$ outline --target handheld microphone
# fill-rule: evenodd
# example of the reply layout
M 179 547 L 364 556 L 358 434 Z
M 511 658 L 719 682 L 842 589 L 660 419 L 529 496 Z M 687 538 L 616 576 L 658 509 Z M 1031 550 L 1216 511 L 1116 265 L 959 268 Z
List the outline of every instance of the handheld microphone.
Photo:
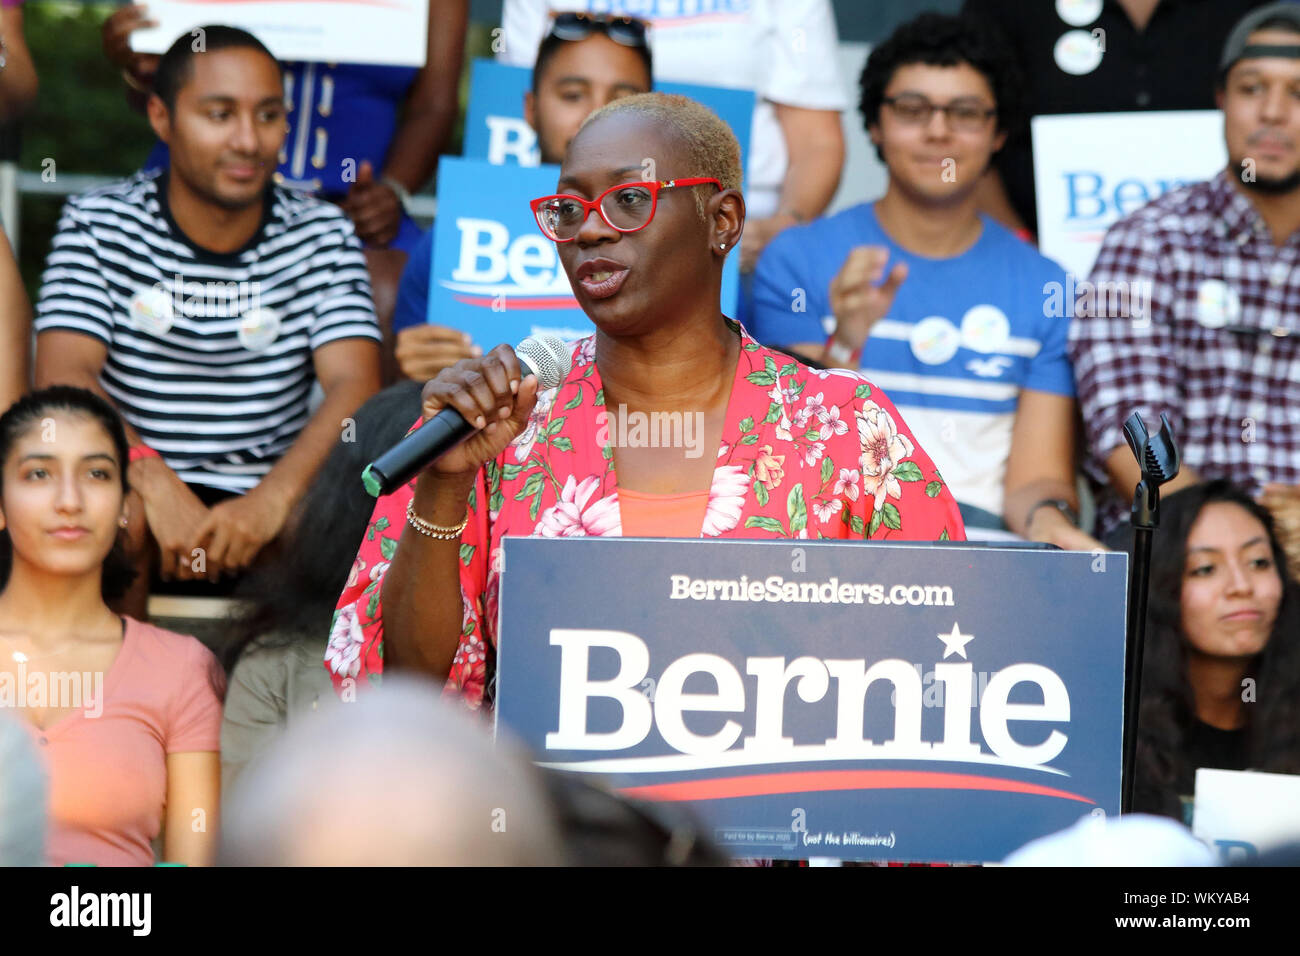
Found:
M 362 483 L 373 497 L 389 494 L 409 481 L 425 467 L 478 430 L 454 408 L 446 407 L 368 465 L 362 473 Z M 537 376 L 539 391 L 557 387 L 565 380 L 571 368 L 571 354 L 569 346 L 555 336 L 540 335 L 527 338 L 514 349 L 526 376 L 530 373 Z

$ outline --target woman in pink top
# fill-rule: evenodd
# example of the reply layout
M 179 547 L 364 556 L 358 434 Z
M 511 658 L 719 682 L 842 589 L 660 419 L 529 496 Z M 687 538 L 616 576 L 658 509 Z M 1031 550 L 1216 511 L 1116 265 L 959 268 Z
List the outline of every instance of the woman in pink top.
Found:
M 58 385 L 19 399 L 0 418 L 0 706 L 24 719 L 50 779 L 48 858 L 52 864 L 151 865 L 155 860 L 151 843 L 164 831 L 162 860 L 199 866 L 210 861 L 217 833 L 219 789 L 220 672 L 213 655 L 194 639 L 113 614 L 106 602 L 123 593 L 132 574 L 117 541 L 126 522 L 128 443 L 120 418 L 104 400 L 85 390 Z

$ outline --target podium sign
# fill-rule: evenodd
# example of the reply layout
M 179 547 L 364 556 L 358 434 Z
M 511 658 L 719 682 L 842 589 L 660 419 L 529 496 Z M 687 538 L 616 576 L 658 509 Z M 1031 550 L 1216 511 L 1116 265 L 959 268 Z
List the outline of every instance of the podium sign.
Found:
M 706 823 L 715 842 L 737 857 L 987 862 L 1088 815 L 1119 810 L 1127 557 L 1122 554 L 805 541 L 505 538 L 495 719 L 533 750 L 539 764 L 567 771 L 602 775 L 628 797 L 688 802 Z

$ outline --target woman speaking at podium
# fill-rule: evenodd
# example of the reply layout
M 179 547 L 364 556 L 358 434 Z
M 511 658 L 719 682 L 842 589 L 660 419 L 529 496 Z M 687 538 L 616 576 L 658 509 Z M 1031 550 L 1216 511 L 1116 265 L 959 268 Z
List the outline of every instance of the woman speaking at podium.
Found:
M 506 535 L 790 538 L 928 541 L 965 538 L 958 508 L 938 472 L 884 394 L 855 372 L 812 369 L 756 342 L 719 308 L 723 265 L 741 237 L 745 218 L 739 145 L 728 127 L 711 111 L 687 98 L 653 93 L 624 97 L 592 114 L 570 145 L 555 194 L 532 202 L 540 229 L 554 242 L 578 301 L 598 331 L 573 345 L 571 369 L 559 387 L 541 392 L 507 345 L 444 370 L 424 389 L 424 418 L 450 405 L 481 429 L 395 492 L 380 499 L 334 618 L 326 663 L 340 691 L 390 668 L 416 670 L 447 681 L 447 690 L 478 709 L 492 683 L 501 545 Z M 801 290 L 791 289 L 792 308 L 800 307 Z

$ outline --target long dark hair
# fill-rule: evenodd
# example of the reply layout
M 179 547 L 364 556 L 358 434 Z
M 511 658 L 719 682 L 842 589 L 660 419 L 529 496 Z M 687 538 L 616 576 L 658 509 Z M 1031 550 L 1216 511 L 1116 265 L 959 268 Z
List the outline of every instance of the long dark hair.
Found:
M 124 426 L 116 410 L 101 397 L 85 389 L 64 385 L 56 385 L 26 395 L 14 402 L 0 417 L 0 493 L 3 493 L 3 466 L 19 439 L 54 413 L 62 412 L 89 418 L 101 426 L 112 442 L 117 458 L 121 484 L 124 495 L 129 489 L 127 475 L 129 448 Z M 105 559 L 101 577 L 101 593 L 105 602 L 112 602 L 125 594 L 136 576 L 134 566 L 127 556 L 120 534 Z M 0 532 L 0 590 L 7 586 L 13 563 L 12 541 L 6 529 Z
M 364 466 L 400 439 L 420 414 L 420 382 L 402 381 L 373 396 L 353 415 L 353 425 L 334 446 L 299 506 L 281 547 L 273 560 L 255 570 L 241 584 L 235 596 L 250 603 L 249 609 L 233 622 L 230 640 L 222 650 L 223 663 L 229 672 L 249 647 L 281 647 L 301 641 L 323 639 L 328 633 L 332 615 L 375 506 L 375 499 L 364 490 L 360 477 Z
M 1182 633 L 1181 606 L 1188 540 L 1192 527 L 1206 506 L 1220 502 L 1239 506 L 1266 528 L 1274 565 L 1284 587 L 1277 616 L 1267 647 L 1250 663 L 1247 674 L 1255 683 L 1255 701 L 1246 706 L 1245 742 L 1247 765 L 1255 770 L 1300 773 L 1300 591 L 1288 572 L 1286 557 L 1268 511 L 1228 481 L 1216 480 L 1188 488 L 1170 496 L 1161 506 L 1160 523 L 1153 544 L 1136 769 L 1134 809 L 1182 818 L 1178 791 L 1190 781 L 1195 769 L 1189 763 L 1185 740 L 1196 719 L 1193 691 L 1188 677 L 1186 641 Z

